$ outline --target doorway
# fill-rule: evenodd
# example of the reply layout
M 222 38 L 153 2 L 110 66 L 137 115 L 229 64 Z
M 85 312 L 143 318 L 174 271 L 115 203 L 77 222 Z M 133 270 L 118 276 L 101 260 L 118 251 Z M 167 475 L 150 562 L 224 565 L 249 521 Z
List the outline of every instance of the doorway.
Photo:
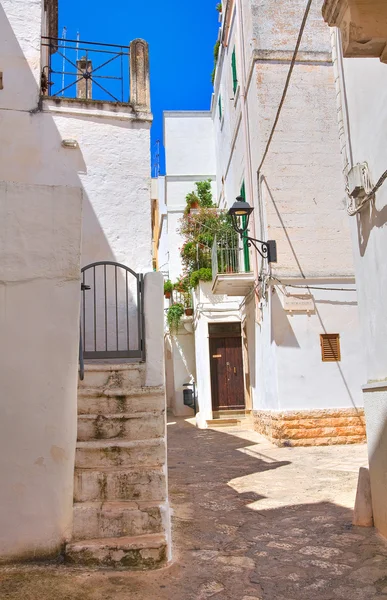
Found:
M 212 412 L 241 411 L 245 411 L 245 398 L 243 364 L 242 350 L 241 323 L 218 323 L 209 325 L 210 367 L 211 376 Z

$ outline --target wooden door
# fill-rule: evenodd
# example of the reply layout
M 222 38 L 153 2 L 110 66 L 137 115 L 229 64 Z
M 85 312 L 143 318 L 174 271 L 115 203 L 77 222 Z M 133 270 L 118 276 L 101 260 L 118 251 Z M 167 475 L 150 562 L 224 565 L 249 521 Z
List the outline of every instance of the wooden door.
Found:
M 225 336 L 223 337 L 210 337 L 210 357 L 211 377 L 212 399 L 212 411 L 243 410 L 245 407 L 243 369 L 242 348 L 241 337 L 232 336 L 232 337 Z

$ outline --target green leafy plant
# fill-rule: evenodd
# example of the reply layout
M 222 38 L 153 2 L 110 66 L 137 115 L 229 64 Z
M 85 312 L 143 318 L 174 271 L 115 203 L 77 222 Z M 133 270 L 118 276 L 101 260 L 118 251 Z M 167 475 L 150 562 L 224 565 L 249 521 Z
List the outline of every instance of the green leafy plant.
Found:
M 212 197 L 211 181 L 209 178 L 208 180 L 200 181 L 195 183 L 196 188 L 197 192 L 197 196 L 199 197 L 199 203 L 201 207 L 208 208 L 215 207 Z
M 212 269 L 210 268 L 201 268 L 198 270 L 193 272 L 190 277 L 190 283 L 192 287 L 192 288 L 196 288 L 199 283 L 199 281 L 212 281 Z
M 168 308 L 166 318 L 167 316 L 167 321 L 169 329 L 171 333 L 177 333 L 178 331 L 181 319 L 185 311 L 183 303 L 176 303 Z
M 175 290 L 180 293 L 184 294 L 190 292 L 189 276 L 181 276 L 173 285 L 174 290 Z
M 169 280 L 168 280 L 164 282 L 164 295 L 167 295 L 168 293 L 170 296 L 173 290 L 173 285 L 171 281 Z
M 218 39 L 217 42 L 215 44 L 213 52 L 214 58 L 214 67 L 212 72 L 211 77 L 212 84 L 214 84 L 215 78 L 216 68 L 219 54 L 220 46 L 220 42 Z
M 206 208 L 214 208 L 215 206 L 212 199 L 211 180 L 210 179 L 202 181 L 195 183 L 196 190 L 191 192 L 186 195 L 186 203 L 185 214 L 189 214 L 192 209 Z
M 220 14 L 222 11 L 222 3 L 217 3 L 216 5 L 216 9 Z

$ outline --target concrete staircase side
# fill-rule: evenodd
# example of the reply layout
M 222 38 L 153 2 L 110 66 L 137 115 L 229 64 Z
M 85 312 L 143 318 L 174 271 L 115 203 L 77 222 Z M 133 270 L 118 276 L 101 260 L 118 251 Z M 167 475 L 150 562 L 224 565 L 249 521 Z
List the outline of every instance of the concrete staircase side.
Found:
M 152 569 L 164 565 L 168 559 L 168 540 L 169 516 L 166 485 L 166 445 L 165 392 L 163 387 L 145 388 L 144 364 L 112 365 L 86 365 L 84 381 L 80 384 L 78 392 L 78 439 L 76 451 L 74 482 L 74 517 L 72 542 L 66 545 L 66 561 L 73 564 L 134 569 Z

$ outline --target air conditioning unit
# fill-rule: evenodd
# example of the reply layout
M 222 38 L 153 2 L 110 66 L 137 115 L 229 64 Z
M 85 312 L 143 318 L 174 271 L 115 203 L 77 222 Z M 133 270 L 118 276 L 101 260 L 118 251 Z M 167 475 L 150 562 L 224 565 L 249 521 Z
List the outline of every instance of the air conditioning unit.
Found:
M 350 197 L 358 201 L 362 200 L 372 189 L 372 185 L 369 172 L 368 165 L 367 163 L 359 163 L 352 167 L 348 174 L 348 193 Z

